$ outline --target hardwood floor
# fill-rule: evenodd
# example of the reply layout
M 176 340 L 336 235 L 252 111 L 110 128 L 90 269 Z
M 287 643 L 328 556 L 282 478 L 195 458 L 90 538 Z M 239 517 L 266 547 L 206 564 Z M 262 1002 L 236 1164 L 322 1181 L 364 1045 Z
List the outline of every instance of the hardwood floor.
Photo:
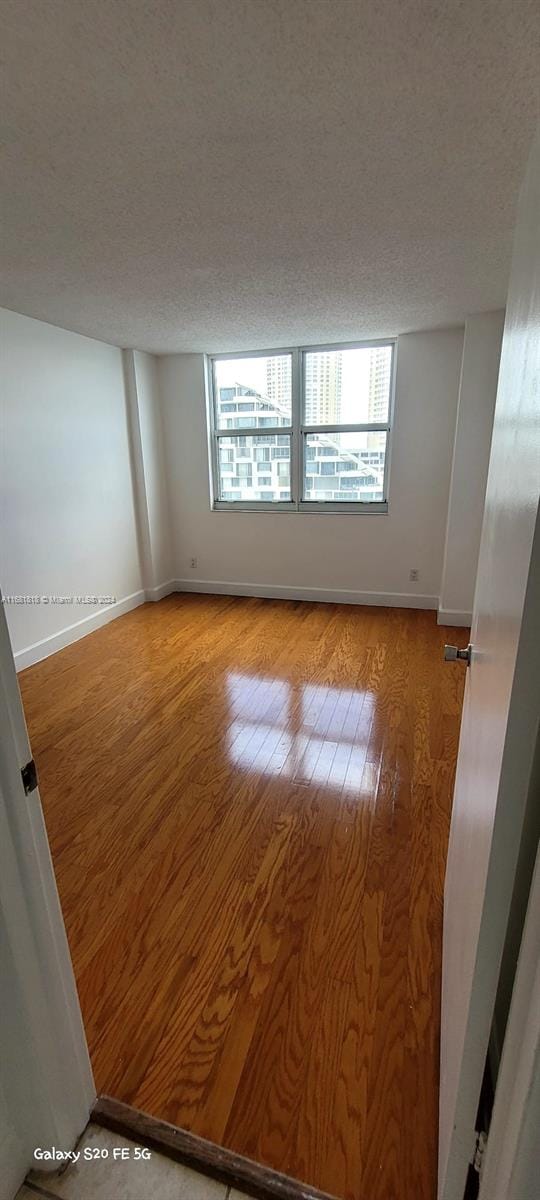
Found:
M 442 648 L 449 635 L 431 612 L 188 595 L 145 605 L 26 671 L 19 677 L 98 1089 L 347 1200 L 431 1200 L 435 1196 L 439 1011 L 443 877 L 465 671 L 460 664 L 443 664 Z

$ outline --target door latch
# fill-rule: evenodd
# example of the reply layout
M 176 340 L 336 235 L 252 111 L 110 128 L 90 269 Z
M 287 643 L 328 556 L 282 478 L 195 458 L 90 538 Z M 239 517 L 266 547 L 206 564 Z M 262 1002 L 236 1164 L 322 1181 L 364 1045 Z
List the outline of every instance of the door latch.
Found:
M 21 770 L 21 776 L 26 796 L 38 787 L 38 783 L 36 765 L 32 758 Z
M 447 661 L 463 660 L 470 666 L 472 653 L 472 644 L 470 643 L 466 648 L 461 648 L 451 645 L 445 645 L 444 650 L 444 660 Z

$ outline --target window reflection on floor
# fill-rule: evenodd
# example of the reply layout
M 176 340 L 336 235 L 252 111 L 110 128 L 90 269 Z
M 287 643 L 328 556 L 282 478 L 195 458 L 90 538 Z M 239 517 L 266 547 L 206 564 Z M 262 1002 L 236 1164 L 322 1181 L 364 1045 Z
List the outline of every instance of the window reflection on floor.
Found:
M 227 752 L 230 760 L 237 768 L 289 778 L 296 783 L 358 788 L 365 768 L 367 747 L 373 718 L 374 696 L 367 691 L 321 685 L 293 684 L 287 681 L 229 671 L 226 682 L 231 720 L 227 733 Z

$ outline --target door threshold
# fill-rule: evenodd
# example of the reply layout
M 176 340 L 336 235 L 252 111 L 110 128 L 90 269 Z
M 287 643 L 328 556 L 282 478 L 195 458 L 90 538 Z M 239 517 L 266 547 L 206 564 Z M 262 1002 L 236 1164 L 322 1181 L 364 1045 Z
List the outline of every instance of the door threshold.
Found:
M 336 1197 L 240 1155 L 229 1149 L 202 1138 L 191 1132 L 149 1115 L 109 1096 L 101 1095 L 95 1103 L 90 1118 L 92 1122 L 139 1143 L 189 1167 L 237 1189 L 256 1200 L 336 1200 Z

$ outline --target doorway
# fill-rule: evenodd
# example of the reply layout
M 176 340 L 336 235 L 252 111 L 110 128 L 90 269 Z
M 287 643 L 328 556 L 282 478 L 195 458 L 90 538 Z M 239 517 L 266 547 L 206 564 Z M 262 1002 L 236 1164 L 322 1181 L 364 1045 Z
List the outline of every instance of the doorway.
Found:
M 443 646 L 464 633 L 437 626 L 434 612 L 211 596 L 175 595 L 127 615 L 19 675 L 98 1092 L 102 1092 L 345 1200 L 403 1194 L 429 1198 L 435 1187 L 443 879 L 464 681 L 463 666 L 444 664 Z

